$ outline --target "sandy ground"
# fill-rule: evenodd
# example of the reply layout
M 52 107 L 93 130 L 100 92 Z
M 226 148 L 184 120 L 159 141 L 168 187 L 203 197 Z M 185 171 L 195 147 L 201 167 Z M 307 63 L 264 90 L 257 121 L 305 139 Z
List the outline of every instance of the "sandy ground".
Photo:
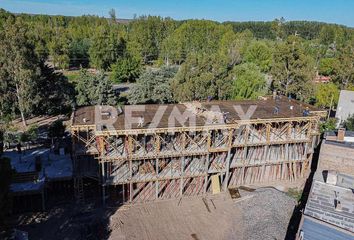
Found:
M 111 235 L 109 239 L 114 240 L 129 240 L 139 239 L 144 240 L 161 239 L 189 239 L 196 240 L 233 239 L 237 236 L 242 239 L 242 230 L 240 209 L 234 203 L 230 197 L 225 194 L 219 194 L 221 195 L 204 198 L 198 197 L 179 200 L 169 200 L 157 203 L 151 203 L 120 210 L 111 217 Z
M 170 200 L 162 202 L 157 202 L 129 207 L 126 206 L 118 210 L 115 214 L 110 217 L 110 227 L 111 231 L 109 240 L 131 240 L 140 239 L 145 240 L 182 239 L 203 240 L 232 239 L 273 240 L 285 238 L 288 226 L 296 201 L 288 196 L 284 193 L 274 189 L 268 188 L 263 188 L 251 193 L 243 191 L 240 199 L 232 199 L 228 193 L 224 193 L 204 198 L 198 197 L 179 200 Z
M 218 240 L 231 239 L 250 240 L 276 240 L 284 239 L 295 204 L 295 200 L 283 193 L 271 188 L 262 188 L 252 192 L 240 191 L 242 198 L 232 199 L 228 192 L 204 197 L 191 197 L 180 199 L 166 200 L 130 206 L 126 205 L 119 207 L 113 204 L 103 209 L 99 201 L 94 204 L 88 204 L 81 206 L 70 204 L 55 207 L 44 213 L 30 214 L 30 213 L 11 217 L 11 226 L 20 230 L 28 232 L 30 240 L 42 239 L 65 240 L 78 239 L 93 240 L 100 239 L 123 240 L 161 240 L 165 239 Z

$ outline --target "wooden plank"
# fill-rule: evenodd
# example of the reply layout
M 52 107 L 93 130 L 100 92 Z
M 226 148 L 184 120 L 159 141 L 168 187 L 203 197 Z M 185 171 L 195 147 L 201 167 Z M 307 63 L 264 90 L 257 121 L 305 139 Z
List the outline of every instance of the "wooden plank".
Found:
M 211 176 L 212 186 L 212 194 L 216 194 L 220 193 L 221 189 L 220 191 L 220 184 L 219 175 L 213 175 Z

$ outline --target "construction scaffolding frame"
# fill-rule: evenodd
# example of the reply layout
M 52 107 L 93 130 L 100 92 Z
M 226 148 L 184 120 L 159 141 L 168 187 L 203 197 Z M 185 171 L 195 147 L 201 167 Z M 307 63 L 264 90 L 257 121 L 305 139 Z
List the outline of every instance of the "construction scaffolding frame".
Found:
M 185 196 L 201 195 L 214 192 L 213 185 L 220 185 L 221 190 L 225 192 L 228 188 L 243 185 L 281 181 L 295 181 L 305 178 L 309 172 L 314 149 L 318 141 L 320 120 L 326 113 L 319 111 L 305 116 L 298 116 L 286 118 L 273 118 L 242 120 L 238 120 L 228 123 L 189 127 L 120 129 L 101 130 L 95 125 L 75 124 L 71 127 L 74 155 L 85 154 L 94 156 L 98 163 L 101 179 L 103 199 L 105 199 L 105 187 L 109 185 L 120 185 L 122 189 L 122 198 L 125 203 L 134 203 L 152 201 L 157 199 L 178 198 Z

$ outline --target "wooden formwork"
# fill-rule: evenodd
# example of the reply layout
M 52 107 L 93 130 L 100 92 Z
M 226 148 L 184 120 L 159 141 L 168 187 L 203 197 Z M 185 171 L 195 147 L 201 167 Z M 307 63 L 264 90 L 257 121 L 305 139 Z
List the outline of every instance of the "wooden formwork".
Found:
M 186 196 L 205 194 L 211 191 L 211 175 L 219 176 L 221 189 L 225 191 L 228 187 L 259 183 L 279 181 L 296 181 L 304 177 L 308 173 L 316 140 L 320 118 L 324 116 L 322 112 L 304 116 L 300 116 L 288 118 L 279 118 L 240 120 L 230 123 L 200 126 L 164 128 L 105 130 L 97 130 L 95 125 L 72 125 L 72 130 L 74 154 L 94 155 L 100 165 L 100 173 L 103 186 L 108 185 L 124 185 L 124 191 L 125 201 L 133 203 L 151 201 L 158 199 L 175 198 Z

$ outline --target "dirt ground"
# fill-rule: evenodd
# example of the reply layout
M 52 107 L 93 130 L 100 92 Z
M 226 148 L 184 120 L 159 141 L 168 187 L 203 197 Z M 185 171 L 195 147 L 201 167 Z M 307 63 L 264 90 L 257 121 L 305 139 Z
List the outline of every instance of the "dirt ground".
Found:
M 195 197 L 187 199 L 173 200 L 169 200 L 157 203 L 144 204 L 124 209 L 119 209 L 111 218 L 111 234 L 109 239 L 114 240 L 130 240 L 139 239 L 143 240 L 162 239 L 191 239 L 193 240 L 234 239 L 235 235 L 242 239 L 242 225 L 240 209 L 236 206 L 231 198 L 225 194 L 218 194 L 220 195 L 205 198 Z
M 99 239 L 122 240 L 155 240 L 174 239 L 209 240 L 238 239 L 267 240 L 284 239 L 287 231 L 288 226 L 296 201 L 278 190 L 267 188 L 262 188 L 253 192 L 240 191 L 241 198 L 232 199 L 229 193 L 222 193 L 215 195 L 192 197 L 178 199 L 158 201 L 149 203 L 119 206 L 115 204 L 111 204 L 103 208 L 99 200 L 96 204 L 76 205 L 67 203 L 53 208 L 45 213 L 30 214 L 22 214 L 11 218 L 10 223 L 13 228 L 28 232 L 30 240 L 43 239 L 60 240 L 83 239 L 94 240 Z

